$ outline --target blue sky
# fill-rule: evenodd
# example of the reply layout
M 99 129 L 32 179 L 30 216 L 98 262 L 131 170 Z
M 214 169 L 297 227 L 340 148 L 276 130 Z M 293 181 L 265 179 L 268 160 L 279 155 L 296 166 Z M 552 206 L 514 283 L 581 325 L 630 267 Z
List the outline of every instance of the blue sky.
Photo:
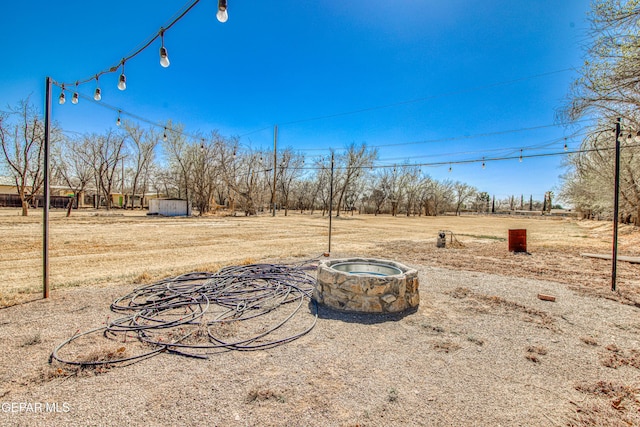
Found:
M 167 69 L 158 64 L 159 41 L 126 64 L 127 91 L 116 89 L 118 73 L 100 77 L 103 102 L 158 123 L 170 119 L 184 123 L 189 134 L 217 129 L 225 136 L 241 136 L 240 143 L 253 148 L 273 147 L 273 125 L 279 125 L 279 147 L 291 147 L 308 155 L 326 154 L 329 147 L 339 149 L 353 142 L 379 146 L 379 164 L 450 162 L 515 155 L 562 151 L 565 137 L 571 149 L 580 141 L 571 135 L 577 129 L 557 126 L 507 133 L 500 132 L 553 125 L 582 59 L 587 38 L 589 0 L 509 0 L 349 0 L 300 1 L 228 0 L 229 21 L 221 25 L 215 18 L 217 0 L 202 0 L 164 36 L 171 64 Z M 3 64 L 0 68 L 0 104 L 3 108 L 31 95 L 34 104 L 43 109 L 45 76 L 64 83 L 89 77 L 117 63 L 153 34 L 186 4 L 184 0 L 87 2 L 26 0 L 3 5 L 0 34 L 3 45 Z M 559 184 L 562 157 L 487 162 L 485 170 L 476 163 L 425 168 L 433 178 L 465 181 L 500 198 L 523 194 L 538 198 Z M 116 113 L 82 98 L 78 105 L 55 103 L 60 90 L 54 86 L 52 116 L 65 131 L 102 132 L 115 126 Z M 92 96 L 95 81 L 79 87 L 82 94 Z

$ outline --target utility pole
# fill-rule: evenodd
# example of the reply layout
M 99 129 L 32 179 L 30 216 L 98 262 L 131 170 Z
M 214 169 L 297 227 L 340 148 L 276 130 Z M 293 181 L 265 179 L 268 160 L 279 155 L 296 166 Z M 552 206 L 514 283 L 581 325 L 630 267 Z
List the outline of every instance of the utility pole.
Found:
M 331 159 L 330 182 L 330 189 L 329 212 L 329 232 L 328 249 L 328 253 L 331 254 L 331 246 L 332 224 L 332 219 L 333 197 L 333 192 L 334 170 L 334 153 L 332 150 L 331 155 Z
M 613 242 L 612 265 L 612 269 L 611 290 L 616 292 L 617 259 L 618 243 L 618 230 L 619 200 L 619 186 L 620 164 L 620 144 L 619 140 L 621 129 L 621 118 L 618 118 L 616 123 L 615 136 L 615 170 L 614 189 L 613 224 Z
M 121 207 L 123 210 L 126 206 L 125 196 L 124 191 L 124 184 L 125 180 L 124 167 L 124 156 L 122 156 L 121 161 L 121 179 L 122 177 L 121 186 L 121 190 L 122 196 Z
M 49 157 L 50 151 L 50 126 L 51 104 L 51 90 L 52 82 L 50 77 L 46 77 L 45 104 L 44 131 L 44 183 L 43 181 L 44 191 L 43 222 L 43 298 L 49 298 L 49 216 L 50 194 L 50 185 L 49 180 L 50 176 L 50 161 Z
M 277 168 L 277 143 L 278 127 L 276 124 L 274 127 L 274 148 L 273 171 L 273 178 L 272 201 L 272 216 L 275 217 L 276 215 L 276 190 Z

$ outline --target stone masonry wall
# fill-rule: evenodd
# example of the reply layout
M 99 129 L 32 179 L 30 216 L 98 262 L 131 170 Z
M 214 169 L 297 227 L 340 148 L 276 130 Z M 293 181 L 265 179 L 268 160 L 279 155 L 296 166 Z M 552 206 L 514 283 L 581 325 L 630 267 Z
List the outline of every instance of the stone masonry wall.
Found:
M 418 271 L 393 261 L 361 258 L 349 258 L 323 261 L 319 264 L 317 275 L 317 282 L 314 292 L 314 297 L 318 303 L 326 305 L 339 310 L 360 312 L 391 313 L 401 312 L 419 306 L 418 279 Z M 364 275 L 351 274 L 332 269 L 332 265 L 343 262 L 367 262 L 391 265 L 401 270 L 402 274 L 386 276 Z

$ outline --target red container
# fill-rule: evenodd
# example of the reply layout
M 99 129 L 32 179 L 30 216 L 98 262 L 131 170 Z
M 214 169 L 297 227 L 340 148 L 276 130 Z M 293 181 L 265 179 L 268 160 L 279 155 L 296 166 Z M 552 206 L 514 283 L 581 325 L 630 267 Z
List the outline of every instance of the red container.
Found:
M 527 252 L 526 241 L 526 229 L 515 229 L 509 230 L 508 247 L 510 252 Z

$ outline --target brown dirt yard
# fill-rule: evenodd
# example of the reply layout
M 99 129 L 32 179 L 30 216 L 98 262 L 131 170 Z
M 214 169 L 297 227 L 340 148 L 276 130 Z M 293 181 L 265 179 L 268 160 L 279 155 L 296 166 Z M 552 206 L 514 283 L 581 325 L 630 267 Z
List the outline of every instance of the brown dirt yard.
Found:
M 131 365 L 97 369 L 73 369 L 48 361 L 52 348 L 75 334 L 104 324 L 108 318 L 120 317 L 109 310 L 110 302 L 142 284 L 192 271 L 215 271 L 223 266 L 262 262 L 283 263 L 318 257 L 327 250 L 328 220 L 324 216 L 293 213 L 289 216 L 161 218 L 138 212 L 81 211 L 65 219 L 63 211 L 51 213 L 51 299 L 39 300 L 41 275 L 41 213 L 33 210 L 27 219 L 10 209 L 0 211 L 0 307 L 0 333 L 3 349 L 0 353 L 0 425 L 162 425 L 457 426 L 461 425 L 584 426 L 640 426 L 640 264 L 618 263 L 618 292 L 610 292 L 611 261 L 580 257 L 581 252 L 608 254 L 611 250 L 611 223 L 552 218 L 465 216 L 422 217 L 350 216 L 333 219 L 332 257 L 363 256 L 396 260 L 419 270 L 421 303 L 418 310 L 400 315 L 371 315 L 336 312 L 320 306 L 316 328 L 295 341 L 268 350 L 219 352 L 204 360 L 164 353 Z M 640 256 L 640 230 L 625 226 L 620 229 L 620 255 Z M 527 229 L 528 255 L 507 252 L 508 229 Z M 435 247 L 438 230 L 452 230 L 458 243 L 441 250 Z M 556 296 L 555 303 L 536 298 L 540 293 Z M 302 315 L 312 317 L 310 308 Z

